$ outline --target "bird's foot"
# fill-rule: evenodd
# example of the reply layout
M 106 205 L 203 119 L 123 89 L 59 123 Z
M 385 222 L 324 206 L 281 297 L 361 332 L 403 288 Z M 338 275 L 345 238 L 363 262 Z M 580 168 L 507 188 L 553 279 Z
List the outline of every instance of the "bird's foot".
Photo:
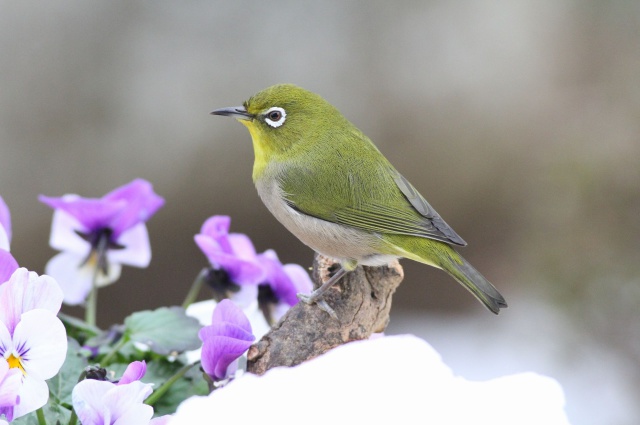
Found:
M 336 320 L 338 320 L 337 314 L 335 312 L 322 297 L 322 293 L 319 294 L 315 291 L 310 294 L 306 294 L 298 293 L 297 296 L 298 299 L 308 305 L 315 304 L 322 310 L 326 312 L 331 317 Z

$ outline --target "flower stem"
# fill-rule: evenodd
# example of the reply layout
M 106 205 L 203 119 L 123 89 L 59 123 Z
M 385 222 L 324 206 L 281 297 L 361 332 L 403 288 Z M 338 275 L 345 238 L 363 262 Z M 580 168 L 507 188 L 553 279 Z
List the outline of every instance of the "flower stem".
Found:
M 76 425 L 77 423 L 77 419 L 78 419 L 77 415 L 74 408 L 73 410 L 72 408 L 70 419 L 68 425 Z
M 97 307 L 97 299 L 98 293 L 97 278 L 99 274 L 100 270 L 99 262 L 96 262 L 96 266 L 94 272 L 92 280 L 92 285 L 90 293 L 86 303 L 85 316 L 85 322 L 90 326 L 96 327 Z
M 194 281 L 191 286 L 183 302 L 182 307 L 185 309 L 191 304 L 196 301 L 202 286 L 205 281 L 208 274 L 209 270 L 208 268 L 203 268 Z
M 42 406 L 41 408 L 40 408 L 36 410 L 36 414 L 38 422 L 39 425 L 46 425 L 46 420 L 44 414 Z
M 168 390 L 172 385 L 186 374 L 189 370 L 195 366 L 200 364 L 199 360 L 195 362 L 184 366 L 180 369 L 170 378 L 149 396 L 149 397 L 143 402 L 148 405 L 152 405 L 160 399 Z
M 103 367 L 107 366 L 112 360 L 119 351 L 126 343 L 129 339 L 123 335 L 110 352 L 104 357 L 100 363 L 100 366 Z

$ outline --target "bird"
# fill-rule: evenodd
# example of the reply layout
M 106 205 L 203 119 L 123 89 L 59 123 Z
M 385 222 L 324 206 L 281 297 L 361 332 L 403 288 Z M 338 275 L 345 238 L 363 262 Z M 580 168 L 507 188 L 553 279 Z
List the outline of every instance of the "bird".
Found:
M 259 196 L 267 208 L 284 227 L 313 250 L 336 261 L 340 266 L 326 282 L 310 294 L 298 294 L 299 299 L 308 304 L 315 303 L 335 318 L 335 313 L 322 297 L 328 289 L 359 265 L 383 266 L 398 258 L 407 258 L 443 270 L 468 290 L 494 314 L 507 307 L 506 301 L 496 288 L 455 250 L 467 244 L 442 218 L 405 177 L 401 175 L 366 135 L 354 125 L 335 107 L 319 95 L 292 84 L 277 84 L 254 94 L 240 106 L 216 109 L 210 114 L 235 118 L 249 130 L 255 154 L 252 177 Z

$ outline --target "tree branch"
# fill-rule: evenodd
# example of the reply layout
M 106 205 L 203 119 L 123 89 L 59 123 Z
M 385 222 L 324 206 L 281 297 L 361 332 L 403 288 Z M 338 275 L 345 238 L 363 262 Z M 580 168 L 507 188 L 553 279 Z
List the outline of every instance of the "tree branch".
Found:
M 389 267 L 360 267 L 346 275 L 332 288 L 326 293 L 324 298 L 337 314 L 339 321 L 333 319 L 316 305 L 308 305 L 301 302 L 290 309 L 287 313 L 263 338 L 248 350 L 248 371 L 255 374 L 262 374 L 273 367 L 284 366 L 293 366 L 315 357 L 339 345 L 352 341 L 366 339 L 373 333 L 383 332 L 389 321 L 389 313 L 393 294 L 403 278 L 403 269 L 396 260 Z M 334 262 L 326 257 L 316 254 L 313 267 L 313 280 L 315 289 L 328 279 Z

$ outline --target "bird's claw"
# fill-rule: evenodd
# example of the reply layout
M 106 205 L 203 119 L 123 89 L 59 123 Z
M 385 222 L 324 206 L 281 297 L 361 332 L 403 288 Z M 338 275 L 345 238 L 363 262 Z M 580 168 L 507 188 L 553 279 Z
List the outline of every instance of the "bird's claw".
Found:
M 335 312 L 322 297 L 315 297 L 313 293 L 311 294 L 306 294 L 298 293 L 297 296 L 298 299 L 308 305 L 315 304 L 322 310 L 326 312 L 331 317 L 336 320 L 338 320 L 337 314 Z

